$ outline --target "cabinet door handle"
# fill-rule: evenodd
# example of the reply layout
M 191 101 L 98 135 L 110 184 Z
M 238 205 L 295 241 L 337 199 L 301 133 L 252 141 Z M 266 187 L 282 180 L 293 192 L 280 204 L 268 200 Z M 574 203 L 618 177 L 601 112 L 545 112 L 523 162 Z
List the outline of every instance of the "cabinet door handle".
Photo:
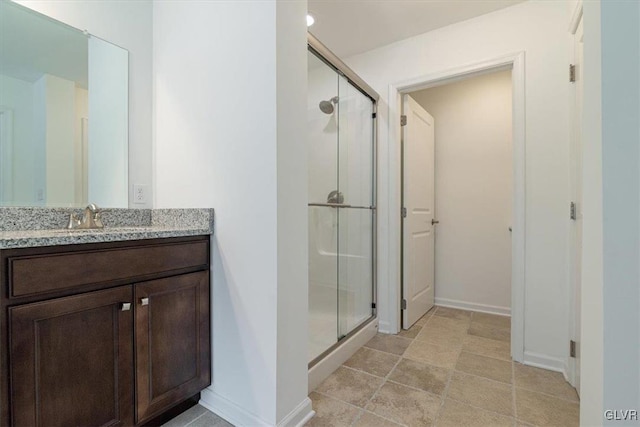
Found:
M 131 303 L 127 303 L 129 302 L 125 303 L 121 303 L 120 306 L 120 310 L 123 311 L 129 311 L 131 308 Z
M 145 306 L 149 304 L 149 298 L 147 297 L 143 298 L 141 298 L 140 302 L 142 306 Z

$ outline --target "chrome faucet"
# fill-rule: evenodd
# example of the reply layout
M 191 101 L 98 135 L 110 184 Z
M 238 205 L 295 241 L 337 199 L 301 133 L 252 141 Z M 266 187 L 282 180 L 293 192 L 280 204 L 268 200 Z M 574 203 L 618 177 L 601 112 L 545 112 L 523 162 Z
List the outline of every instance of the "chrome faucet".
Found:
M 92 203 L 87 206 L 84 211 L 83 215 L 80 217 L 74 214 L 75 213 L 70 213 L 69 220 L 67 227 L 69 229 L 100 229 L 104 228 L 101 218 L 101 211 L 98 206 Z

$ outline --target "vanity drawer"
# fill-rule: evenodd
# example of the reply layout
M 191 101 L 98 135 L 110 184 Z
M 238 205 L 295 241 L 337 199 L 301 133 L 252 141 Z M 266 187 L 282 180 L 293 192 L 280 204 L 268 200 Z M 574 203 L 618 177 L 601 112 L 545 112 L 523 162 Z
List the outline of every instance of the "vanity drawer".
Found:
M 9 298 L 16 298 L 58 291 L 88 285 L 94 285 L 104 283 L 140 280 L 174 271 L 208 267 L 209 261 L 209 253 L 208 238 L 194 241 L 154 244 L 140 244 L 115 248 L 104 248 L 96 247 L 86 250 L 57 250 L 53 248 L 48 252 L 39 254 L 27 253 L 23 255 L 16 253 L 6 259 L 8 290 Z

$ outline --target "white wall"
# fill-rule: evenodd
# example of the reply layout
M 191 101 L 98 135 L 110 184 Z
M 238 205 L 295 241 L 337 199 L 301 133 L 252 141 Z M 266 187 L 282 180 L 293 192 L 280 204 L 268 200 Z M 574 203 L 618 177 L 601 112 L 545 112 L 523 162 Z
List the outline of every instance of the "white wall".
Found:
M 436 227 L 435 274 L 435 303 L 509 315 L 511 308 L 511 234 L 508 229 L 511 225 L 512 185 L 512 93 L 511 70 L 506 70 L 412 93 L 412 97 L 435 118 L 435 215 L 440 222 Z
M 85 29 L 92 34 L 129 50 L 129 166 L 129 205 L 133 206 L 132 184 L 142 184 L 151 188 L 152 180 L 152 17 L 152 0 L 122 1 L 98 0 L 86 1 L 64 0 L 16 0 L 20 4 L 80 29 Z M 153 206 L 152 194 L 148 194 L 148 203 L 134 205 L 141 208 Z
M 202 403 L 237 425 L 257 425 L 294 424 L 297 418 L 311 414 L 307 396 L 307 174 L 305 94 L 306 90 L 306 33 L 304 25 L 305 2 L 277 2 L 272 0 L 257 2 L 220 1 L 216 2 L 163 1 L 154 4 L 155 167 L 156 207 L 212 207 L 216 209 L 216 225 L 212 243 L 213 385 L 203 393 Z
M 568 90 L 567 71 L 569 34 L 567 30 L 568 12 L 565 2 L 528 2 L 405 40 L 350 58 L 344 61 L 381 94 L 379 138 L 379 161 L 381 172 L 379 179 L 379 259 L 389 259 L 389 265 L 379 264 L 380 327 L 394 332 L 398 324 L 398 306 L 387 306 L 388 301 L 398 301 L 396 288 L 399 281 L 399 237 L 390 241 L 390 229 L 399 230 L 399 188 L 388 186 L 394 180 L 384 171 L 399 176 L 399 147 L 389 146 L 388 85 L 522 51 L 526 53 L 526 244 L 525 360 L 556 369 L 563 369 L 568 357 L 568 261 L 569 143 Z
M 626 408 L 640 410 L 640 226 L 640 36 L 640 2 L 602 1 L 601 5 L 602 113 L 603 267 L 603 302 L 604 336 L 603 403 L 604 409 Z M 624 425 L 640 425 L 637 415 L 635 421 L 625 421 Z M 618 425 L 620 421 L 610 420 L 604 425 Z

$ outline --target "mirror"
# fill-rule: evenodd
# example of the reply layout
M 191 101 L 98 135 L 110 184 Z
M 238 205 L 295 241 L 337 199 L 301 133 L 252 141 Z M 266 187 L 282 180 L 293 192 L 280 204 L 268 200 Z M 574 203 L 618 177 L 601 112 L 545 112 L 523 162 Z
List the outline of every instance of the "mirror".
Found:
M 91 201 L 102 207 L 128 207 L 128 51 L 119 47 L 10 1 L 0 0 L 0 206 L 84 207 Z

